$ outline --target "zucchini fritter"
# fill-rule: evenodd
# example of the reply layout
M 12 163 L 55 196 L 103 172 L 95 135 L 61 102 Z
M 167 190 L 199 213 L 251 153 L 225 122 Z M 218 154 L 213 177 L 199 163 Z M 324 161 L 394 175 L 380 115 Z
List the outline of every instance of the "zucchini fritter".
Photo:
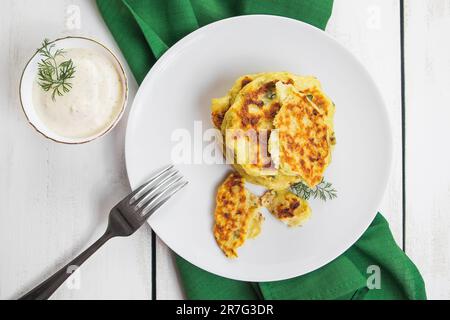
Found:
M 287 190 L 277 190 L 279 191 L 269 190 L 261 198 L 262 205 L 266 207 L 275 217 L 286 224 L 291 227 L 302 225 L 306 220 L 308 220 L 311 214 L 311 210 L 306 200 L 299 197 Z
M 233 86 L 230 90 L 226 96 L 219 98 L 212 99 L 211 110 L 212 121 L 215 127 L 219 129 L 221 128 L 222 124 L 225 114 L 228 110 L 235 99 L 237 95 L 241 90 L 244 87 L 249 83 L 255 79 L 259 74 L 252 74 L 246 75 L 241 77 L 236 80 Z
M 300 176 L 307 185 L 312 188 L 322 181 L 324 172 L 331 160 L 331 154 L 333 143 L 333 125 L 332 120 L 334 108 L 332 104 L 322 104 L 320 107 L 315 103 L 312 95 L 300 93 L 294 86 L 285 84 L 278 82 L 276 86 L 281 105 L 281 109 L 276 115 L 273 123 L 278 132 L 277 143 L 276 148 L 279 153 L 279 162 L 280 170 L 283 174 Z M 316 95 L 316 102 L 320 101 Z
M 260 205 L 259 198 L 248 191 L 244 186 L 245 182 L 243 178 L 235 173 L 231 173 L 218 189 L 216 200 L 214 235 L 219 246 L 228 258 L 232 258 L 237 257 L 237 248 L 243 245 L 247 238 L 254 238 L 261 232 L 261 225 L 264 219 L 259 212 Z

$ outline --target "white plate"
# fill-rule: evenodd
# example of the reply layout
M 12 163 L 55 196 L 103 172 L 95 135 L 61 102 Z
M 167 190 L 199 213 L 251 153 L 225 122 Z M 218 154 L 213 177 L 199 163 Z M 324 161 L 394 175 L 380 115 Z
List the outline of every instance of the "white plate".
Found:
M 261 234 L 256 239 L 247 241 L 239 250 L 239 259 L 227 260 L 216 244 L 212 232 L 216 188 L 231 169 L 228 165 L 188 164 L 177 166 L 191 183 L 149 219 L 150 226 L 166 244 L 178 254 L 195 265 L 210 272 L 229 278 L 250 281 L 269 281 L 285 279 L 301 275 L 319 268 L 344 252 L 361 236 L 375 216 L 388 179 L 391 161 L 391 131 L 384 103 L 375 83 L 362 65 L 343 47 L 321 30 L 295 20 L 274 16 L 254 15 L 227 19 L 206 26 L 185 37 L 164 54 L 154 66 L 143 82 L 135 99 L 129 119 L 126 140 L 126 162 L 130 183 L 134 189 L 155 171 L 171 161 L 171 150 L 178 142 L 170 140 L 174 130 L 184 128 L 193 134 L 195 121 L 202 120 L 203 130 L 213 127 L 210 120 L 210 99 L 224 95 L 237 77 L 249 73 L 268 71 L 287 71 L 303 75 L 315 75 L 322 83 L 325 91 L 336 104 L 335 127 L 337 142 L 332 161 L 324 176 L 338 189 L 338 198 L 330 202 L 311 201 L 313 217 L 302 228 L 289 228 L 266 213 Z

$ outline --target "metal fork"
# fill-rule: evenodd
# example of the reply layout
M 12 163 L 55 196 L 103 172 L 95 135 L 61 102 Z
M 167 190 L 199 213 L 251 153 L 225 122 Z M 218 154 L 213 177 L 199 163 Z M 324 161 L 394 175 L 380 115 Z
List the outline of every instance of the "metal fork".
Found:
M 49 278 L 20 298 L 20 300 L 41 300 L 48 299 L 65 280 L 72 274 L 73 270 L 79 267 L 84 262 L 104 244 L 113 237 L 123 237 L 130 236 L 141 227 L 152 214 L 188 183 L 174 167 L 170 165 L 157 173 L 145 183 L 127 196 L 114 207 L 110 212 L 108 225 L 105 233 L 96 242 L 65 266 Z

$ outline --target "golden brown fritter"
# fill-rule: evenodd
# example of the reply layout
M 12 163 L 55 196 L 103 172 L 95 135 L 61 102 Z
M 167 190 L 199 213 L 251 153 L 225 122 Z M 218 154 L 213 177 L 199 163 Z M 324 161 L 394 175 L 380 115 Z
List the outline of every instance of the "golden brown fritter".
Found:
M 241 90 L 244 87 L 254 79 L 259 74 L 248 74 L 250 75 L 245 75 L 237 79 L 232 87 L 226 96 L 219 98 L 212 99 L 211 110 L 212 121 L 216 128 L 220 130 L 225 114 L 231 105 L 234 101 L 237 95 Z
M 279 191 L 269 190 L 261 198 L 262 205 L 266 207 L 275 217 L 286 224 L 291 227 L 302 225 L 306 220 L 308 220 L 311 214 L 311 210 L 306 200 L 299 197 L 287 190 L 277 190 Z
M 276 86 L 281 105 L 281 109 L 277 114 L 274 120 L 274 125 L 278 132 L 277 142 L 276 147 L 279 152 L 279 162 L 280 170 L 283 174 L 300 176 L 309 187 L 313 187 L 322 181 L 324 172 L 331 160 L 331 154 L 333 143 L 333 125 L 332 121 L 333 113 L 333 106 L 328 104 L 323 104 L 319 107 L 314 101 L 313 96 L 301 93 L 293 86 L 284 84 L 279 82 Z M 320 98 L 316 97 L 316 101 L 320 103 Z
M 243 245 L 247 238 L 255 238 L 260 232 L 262 223 L 264 219 L 259 212 L 260 205 L 258 197 L 250 193 L 245 187 L 245 182 L 243 178 L 235 173 L 231 173 L 218 189 L 216 200 L 214 235 L 219 246 L 228 258 L 232 258 L 237 257 L 237 248 Z

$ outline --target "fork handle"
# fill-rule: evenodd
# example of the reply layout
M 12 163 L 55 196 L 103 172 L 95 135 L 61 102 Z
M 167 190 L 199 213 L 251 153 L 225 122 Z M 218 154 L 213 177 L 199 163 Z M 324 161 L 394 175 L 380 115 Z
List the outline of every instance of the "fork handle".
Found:
M 104 244 L 110 239 L 114 236 L 108 229 L 102 237 L 101 237 L 93 244 L 65 266 L 58 271 L 53 275 L 23 296 L 18 300 L 45 300 L 49 298 L 64 282 L 73 272 L 72 268 L 78 268 L 83 263 L 93 254 Z

